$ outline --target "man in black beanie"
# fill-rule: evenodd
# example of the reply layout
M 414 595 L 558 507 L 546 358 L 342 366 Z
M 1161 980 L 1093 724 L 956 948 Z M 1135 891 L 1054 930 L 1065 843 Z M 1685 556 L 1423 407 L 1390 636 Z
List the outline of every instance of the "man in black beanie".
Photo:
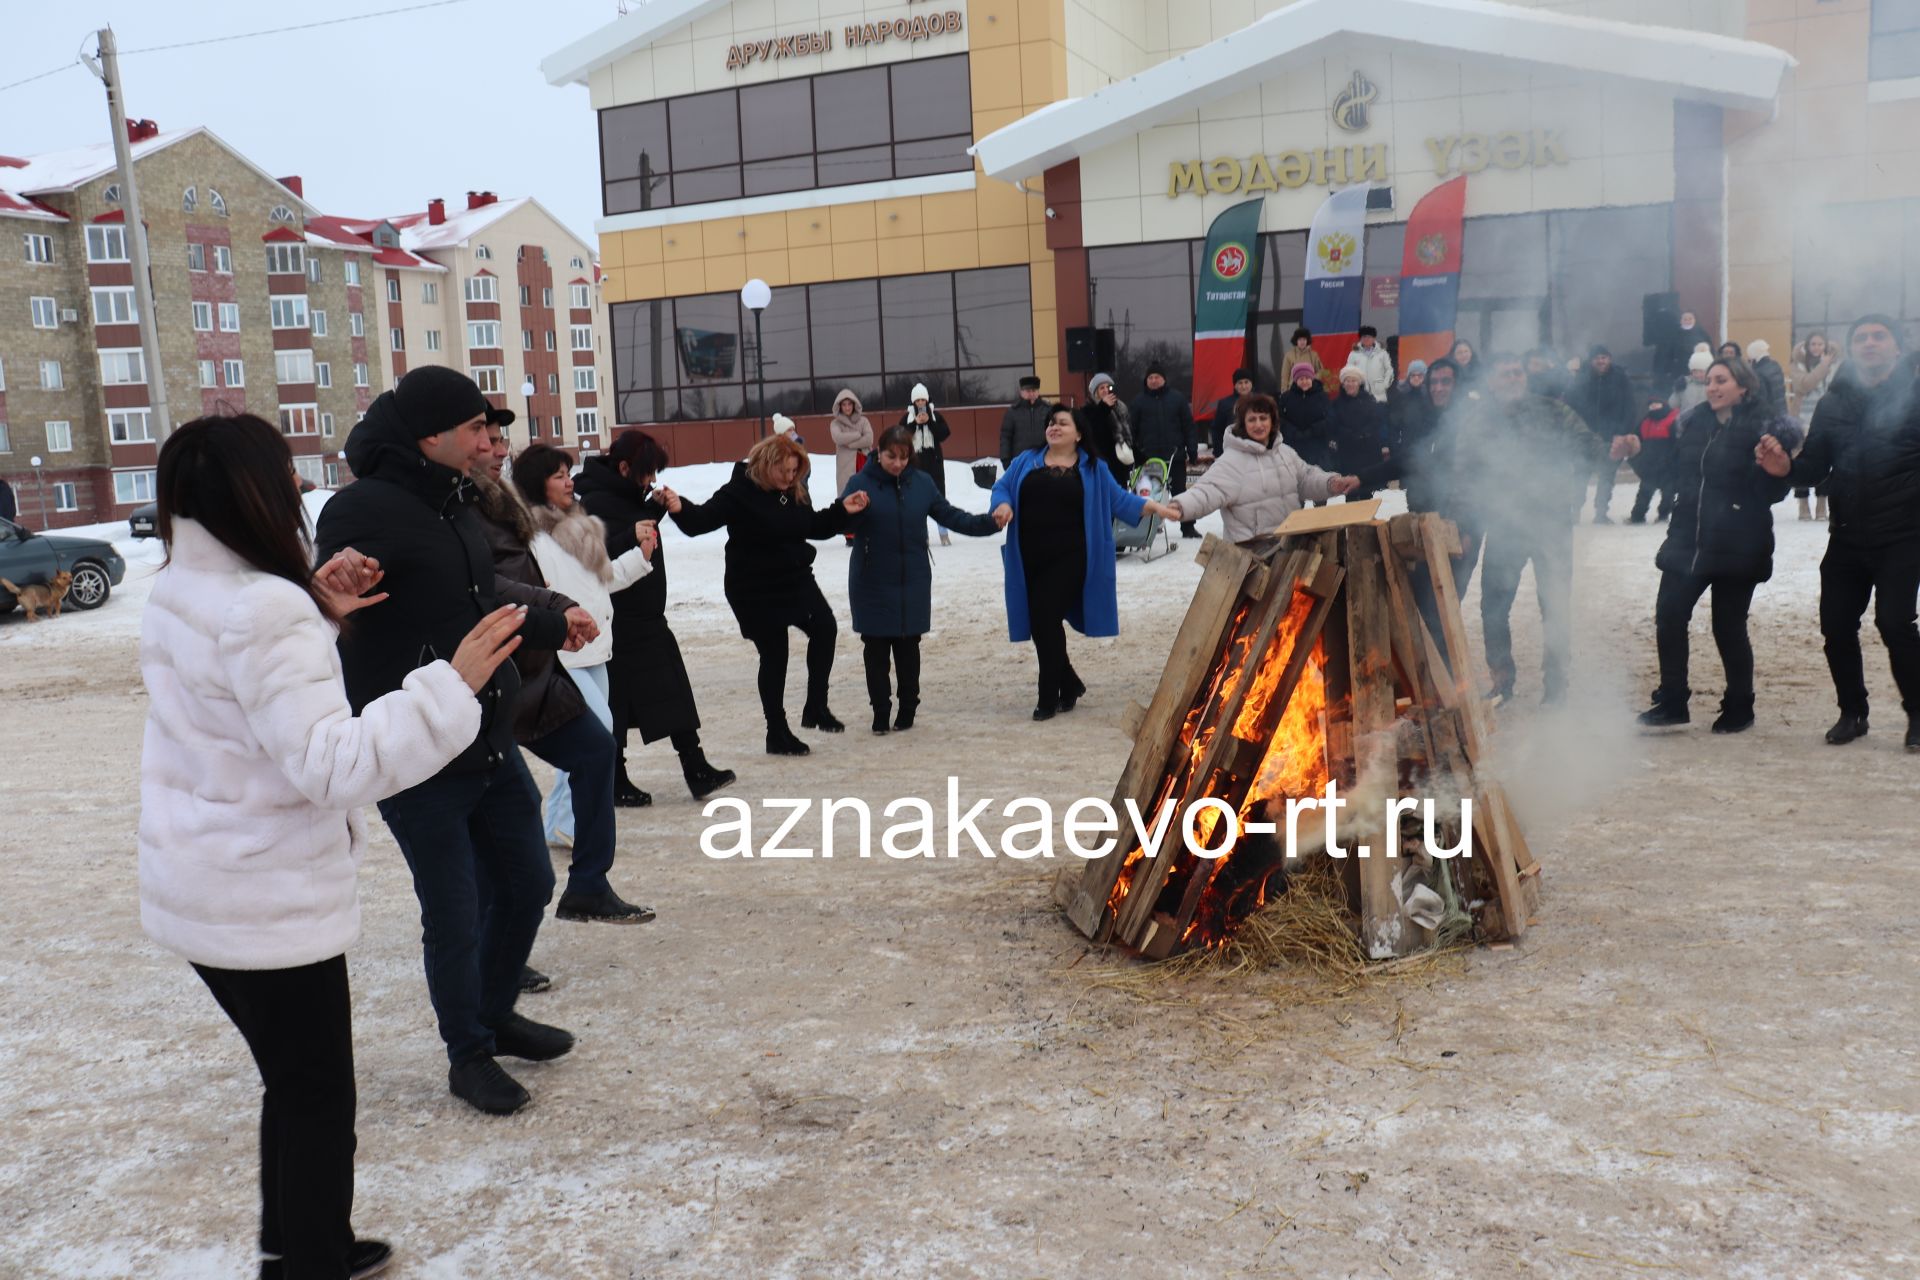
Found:
M 1175 495 L 1185 491 L 1188 464 L 1199 456 L 1196 426 L 1186 394 L 1168 384 L 1161 365 L 1155 361 L 1146 371 L 1145 388 L 1130 406 L 1130 423 L 1137 462 L 1158 457 L 1169 464 L 1169 491 Z M 1196 538 L 1200 536 L 1191 521 L 1181 525 L 1183 537 Z
M 379 809 L 408 863 L 421 906 L 427 986 L 450 1057 L 450 1090 L 483 1112 L 506 1115 L 526 1105 L 530 1096 L 495 1060 L 496 1054 L 543 1061 L 569 1052 L 573 1036 L 514 1013 L 521 974 L 556 883 L 543 833 L 537 792 L 513 738 L 514 708 L 520 680 L 513 663 L 502 663 L 481 696 L 482 722 L 477 740 L 434 778 L 380 802 Z M 453 654 L 465 632 L 502 602 L 528 604 L 519 584 L 496 581 L 491 553 L 474 509 L 469 471 L 488 450 L 487 424 L 511 422 L 511 411 L 493 409 L 471 379 L 451 369 L 427 365 L 405 375 L 394 391 L 380 395 L 347 438 L 345 456 L 358 479 L 326 503 L 315 535 L 321 562 L 347 547 L 377 560 L 388 600 L 356 614 L 339 643 L 348 697 L 355 713 L 400 685 L 416 667 Z M 594 625 L 586 611 L 528 607 L 521 635 L 528 648 L 576 649 L 593 637 Z

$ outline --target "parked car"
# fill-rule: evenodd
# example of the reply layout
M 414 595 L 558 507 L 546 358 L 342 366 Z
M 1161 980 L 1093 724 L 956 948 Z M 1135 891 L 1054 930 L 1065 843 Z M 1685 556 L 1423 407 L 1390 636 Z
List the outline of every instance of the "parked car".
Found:
M 125 574 L 126 562 L 110 543 L 99 539 L 37 533 L 13 521 L 0 519 L 0 575 L 19 586 L 48 582 L 63 569 L 73 575 L 64 607 L 87 611 L 106 603 L 112 588 L 120 584 Z M 0 587 L 0 615 L 12 611 L 17 604 L 14 594 Z
M 139 539 L 157 536 L 157 503 L 148 503 L 135 509 L 129 520 L 129 527 L 132 538 Z

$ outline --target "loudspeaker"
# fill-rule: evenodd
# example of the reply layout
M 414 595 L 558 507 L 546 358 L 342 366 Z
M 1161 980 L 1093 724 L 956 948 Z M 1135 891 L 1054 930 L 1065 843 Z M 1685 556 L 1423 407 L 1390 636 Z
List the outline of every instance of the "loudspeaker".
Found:
M 1071 373 L 1092 373 L 1112 370 L 1115 357 L 1115 331 L 1111 328 L 1097 328 L 1083 326 L 1066 329 L 1066 368 Z
M 1680 313 L 1678 293 L 1649 293 L 1643 297 L 1643 327 L 1642 344 L 1651 347 L 1667 346 L 1678 339 Z

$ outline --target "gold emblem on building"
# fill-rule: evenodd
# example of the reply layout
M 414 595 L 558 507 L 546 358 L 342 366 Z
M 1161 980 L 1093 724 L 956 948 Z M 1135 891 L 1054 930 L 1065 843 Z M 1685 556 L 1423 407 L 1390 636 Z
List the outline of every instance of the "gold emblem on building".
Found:
M 1369 121 L 1368 107 L 1378 97 L 1378 89 L 1357 69 L 1347 86 L 1335 96 L 1331 109 L 1332 122 L 1343 131 L 1358 132 L 1366 128 Z

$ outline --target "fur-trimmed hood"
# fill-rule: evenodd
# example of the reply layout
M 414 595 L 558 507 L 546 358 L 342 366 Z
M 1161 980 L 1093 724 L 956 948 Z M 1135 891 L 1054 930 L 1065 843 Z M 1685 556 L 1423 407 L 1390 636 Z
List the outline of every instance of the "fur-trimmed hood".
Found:
M 607 549 L 605 525 L 601 518 L 591 515 L 577 500 L 565 510 L 543 503 L 530 512 L 534 528 L 552 537 L 558 546 L 604 584 L 611 584 L 614 575 Z
M 476 469 L 471 478 L 478 496 L 477 509 L 484 520 L 511 529 L 522 546 L 531 545 L 535 532 L 533 521 L 525 503 L 512 487 Z

